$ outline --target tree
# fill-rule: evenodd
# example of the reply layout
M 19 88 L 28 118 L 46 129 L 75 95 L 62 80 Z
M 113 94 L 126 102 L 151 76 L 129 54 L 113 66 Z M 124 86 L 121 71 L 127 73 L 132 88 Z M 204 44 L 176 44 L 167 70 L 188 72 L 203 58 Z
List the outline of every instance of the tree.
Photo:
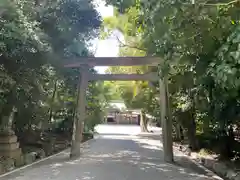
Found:
M 76 101 L 76 93 L 79 71 L 75 69 L 63 69 L 62 65 L 71 59 L 76 59 L 81 56 L 92 56 L 92 52 L 88 49 L 90 45 L 88 41 L 97 36 L 101 24 L 101 20 L 91 1 L 75 0 L 65 1 L 67 0 L 55 1 L 48 0 L 42 1 L 33 0 L 27 1 L 11 1 L 3 0 L 0 4 L 0 25 L 1 29 L 0 58 L 0 122 L 10 116 L 14 106 L 17 110 L 14 122 L 15 132 L 20 133 L 24 132 L 28 129 L 34 130 L 33 126 L 42 131 L 53 128 L 58 123 L 65 120 L 71 121 L 74 116 Z M 103 106 L 98 99 L 97 92 L 102 89 L 95 82 L 89 88 L 90 96 L 94 96 L 96 103 L 92 113 L 96 107 L 97 114 Z M 88 71 L 93 71 L 90 67 Z
M 189 146 L 193 149 L 198 149 L 200 144 L 197 141 L 197 129 L 200 134 L 206 135 L 210 132 L 219 132 L 209 135 L 215 139 L 220 135 L 220 140 L 229 134 L 230 127 L 236 123 L 235 118 L 240 116 L 237 112 L 239 105 L 238 71 L 237 72 L 238 62 L 234 60 L 239 54 L 237 48 L 239 43 L 237 38 L 239 22 L 239 18 L 237 15 L 239 12 L 239 2 L 235 1 L 229 2 L 196 2 L 193 6 L 190 2 L 176 1 L 160 1 L 152 0 L 145 2 L 140 2 L 137 0 L 129 4 L 125 2 L 118 4 L 114 1 L 109 0 L 108 3 L 113 4 L 119 12 L 120 6 L 125 11 L 120 11 L 114 19 L 108 19 L 105 21 L 109 29 L 118 29 L 126 36 L 138 41 L 134 44 L 129 44 L 128 40 L 122 44 L 132 51 L 142 49 L 149 55 L 159 56 L 164 59 L 163 68 L 159 71 L 168 75 L 170 99 L 174 121 L 182 126 L 186 132 L 189 142 Z M 222 144 L 226 147 L 230 147 L 229 144 Z M 155 86 L 157 90 L 157 84 Z

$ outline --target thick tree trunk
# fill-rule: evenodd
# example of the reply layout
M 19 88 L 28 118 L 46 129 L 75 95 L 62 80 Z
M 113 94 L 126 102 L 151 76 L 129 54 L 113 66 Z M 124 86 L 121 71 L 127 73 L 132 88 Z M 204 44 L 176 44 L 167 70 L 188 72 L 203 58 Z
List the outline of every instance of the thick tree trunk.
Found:
M 148 129 L 147 125 L 147 121 L 145 112 L 141 111 L 140 122 L 141 132 L 149 132 Z

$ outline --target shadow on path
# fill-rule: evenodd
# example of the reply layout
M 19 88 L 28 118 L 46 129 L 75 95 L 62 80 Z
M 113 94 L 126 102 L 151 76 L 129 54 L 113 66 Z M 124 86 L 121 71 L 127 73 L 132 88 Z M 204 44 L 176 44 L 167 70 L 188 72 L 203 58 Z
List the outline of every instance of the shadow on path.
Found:
M 2 178 L 2 180 L 43 180 L 47 179 L 56 180 L 160 180 L 201 180 L 212 179 L 204 175 L 204 172 L 194 172 L 193 170 L 183 167 L 180 163 L 173 164 L 165 163 L 163 160 L 162 144 L 161 144 L 158 135 L 158 139 L 150 135 L 148 136 L 132 136 L 126 137 L 126 134 L 111 134 L 106 133 L 107 137 L 102 134 L 98 136 L 96 140 L 92 141 L 84 147 L 84 150 L 81 158 L 74 160 L 69 160 L 69 153 L 66 151 L 48 160 L 26 169 Z

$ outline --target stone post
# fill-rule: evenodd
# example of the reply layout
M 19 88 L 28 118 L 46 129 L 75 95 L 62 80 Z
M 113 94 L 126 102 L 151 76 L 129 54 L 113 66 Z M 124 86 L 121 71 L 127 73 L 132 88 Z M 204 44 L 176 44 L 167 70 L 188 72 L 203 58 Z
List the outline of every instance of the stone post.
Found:
M 12 129 L 12 123 L 14 118 L 14 114 L 15 114 L 17 110 L 14 106 L 8 118 L 7 116 L 3 117 L 2 122 L 0 126 L 0 156 L 6 157 L 7 158 L 11 158 L 17 160 L 19 159 L 22 153 L 21 150 L 21 148 L 19 148 L 19 144 L 17 140 L 17 137 Z

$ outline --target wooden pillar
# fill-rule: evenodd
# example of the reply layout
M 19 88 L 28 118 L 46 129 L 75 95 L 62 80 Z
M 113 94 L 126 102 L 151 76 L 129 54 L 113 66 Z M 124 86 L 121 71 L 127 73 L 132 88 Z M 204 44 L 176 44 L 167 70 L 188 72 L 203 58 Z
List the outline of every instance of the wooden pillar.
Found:
M 74 118 L 74 124 L 72 138 L 72 143 L 70 155 L 71 158 L 75 158 L 80 157 L 80 146 L 82 139 L 82 134 L 84 126 L 86 102 L 86 91 L 88 84 L 87 74 L 82 68 L 79 80 L 78 93 L 77 108 L 77 112 Z
M 167 162 L 173 162 L 173 149 L 172 130 L 172 122 L 170 106 L 169 106 L 168 87 L 167 79 L 165 76 L 162 80 L 161 78 L 159 82 L 160 88 L 160 99 L 161 117 L 162 136 L 163 146 L 164 156 L 164 160 Z
M 131 112 L 130 120 L 130 124 L 132 124 L 133 119 L 132 114 Z
M 117 113 L 118 112 L 114 111 L 114 120 L 117 124 Z

